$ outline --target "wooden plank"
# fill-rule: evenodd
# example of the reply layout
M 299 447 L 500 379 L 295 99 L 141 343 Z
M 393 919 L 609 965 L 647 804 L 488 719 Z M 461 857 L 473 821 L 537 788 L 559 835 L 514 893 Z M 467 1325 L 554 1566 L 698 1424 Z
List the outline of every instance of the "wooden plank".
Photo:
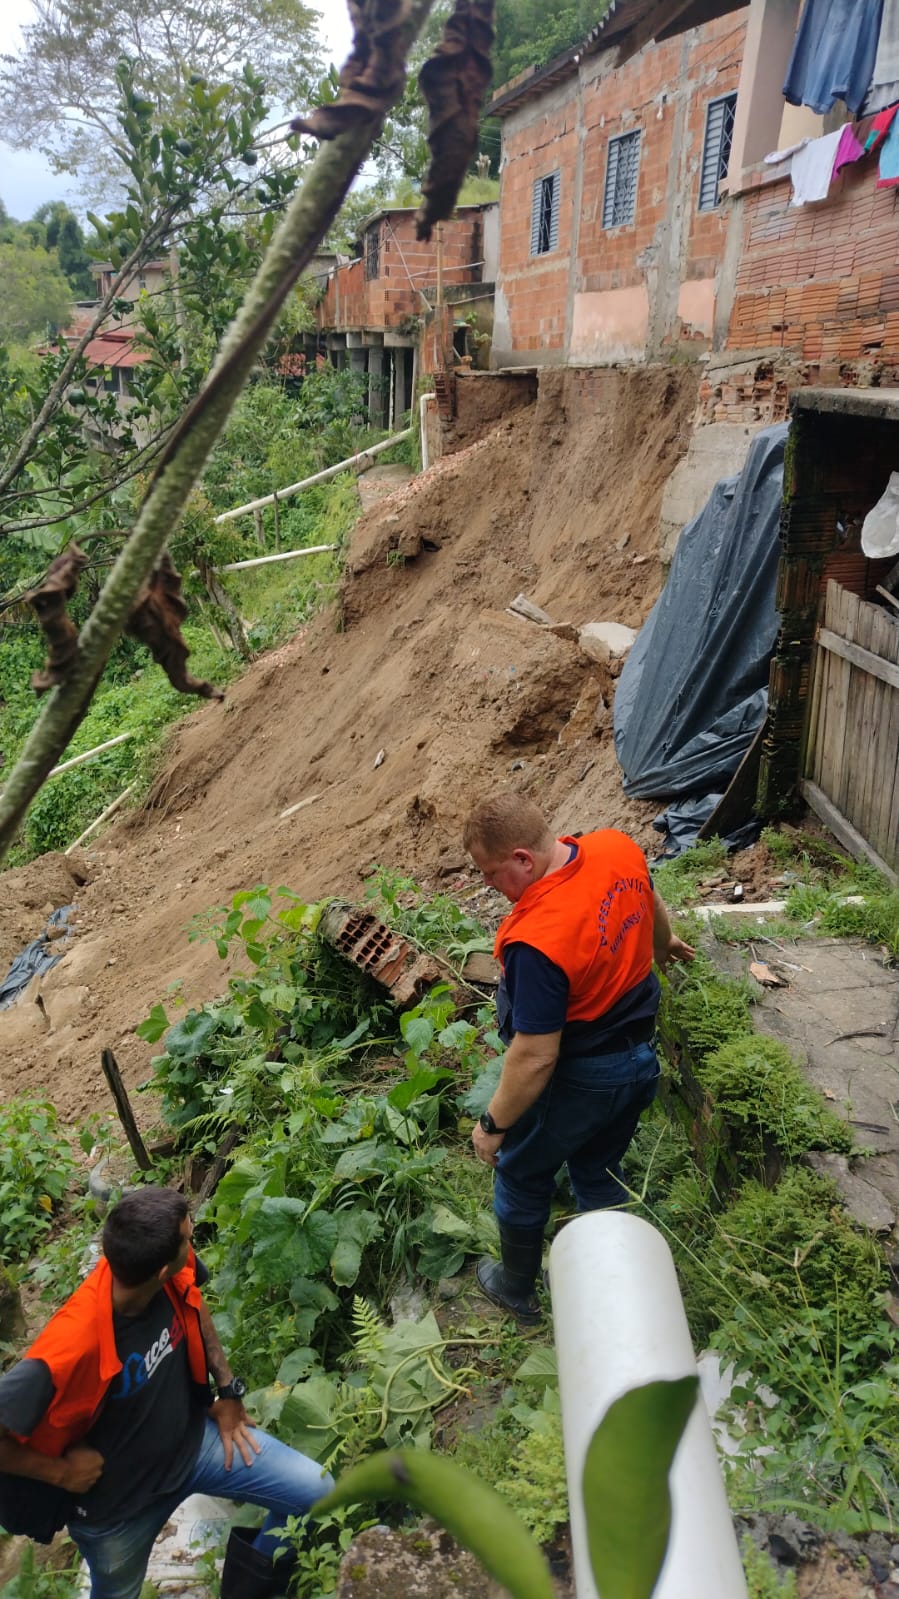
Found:
M 819 757 L 819 721 L 821 716 L 822 694 L 822 683 L 828 658 L 827 654 L 814 647 L 811 665 L 812 684 L 810 704 L 800 768 L 800 776 L 808 776 L 817 781 L 818 773 L 817 768 Z
M 827 795 L 832 795 L 834 782 L 838 781 L 842 756 L 843 717 L 845 706 L 841 705 L 840 694 L 844 677 L 848 674 L 848 665 L 836 655 L 822 649 L 821 652 L 827 664 L 824 687 L 825 697 L 822 726 L 821 755 L 819 765 L 820 785 Z
M 139 1132 L 114 1054 L 110 1049 L 103 1049 L 101 1053 L 101 1063 L 104 1075 L 114 1099 L 116 1109 L 138 1167 L 144 1171 L 152 1170 L 152 1162 Z
M 717 836 L 724 837 L 751 818 L 757 793 L 763 743 L 767 728 L 766 719 L 760 726 L 716 808 L 699 830 L 697 837 L 701 840 Z
M 896 688 L 899 688 L 899 665 L 882 659 L 871 651 L 845 637 L 841 637 L 828 628 L 823 628 L 820 633 L 818 642 L 820 647 L 836 655 Z
M 866 860 L 884 874 L 895 886 L 899 887 L 899 874 L 891 868 L 820 789 L 813 783 L 803 780 L 799 786 L 806 801 L 833 834 L 856 859 Z
M 845 705 L 842 766 L 830 793 L 832 800 L 849 820 L 857 825 L 859 793 L 863 777 L 862 767 L 863 761 L 861 733 L 866 704 L 867 687 L 874 681 L 870 675 L 859 670 L 850 662 L 844 669 L 848 671 L 849 681 Z
M 880 751 L 880 769 L 878 773 L 877 804 L 875 825 L 872 829 L 872 842 L 891 862 L 899 858 L 899 839 L 889 829 L 889 821 L 899 794 L 899 689 L 888 689 Z
M 868 674 L 863 674 L 865 684 L 864 707 L 860 730 L 854 730 L 853 741 L 857 753 L 855 762 L 861 774 L 857 786 L 855 809 L 847 813 L 859 830 L 876 848 L 879 841 L 875 836 L 877 825 L 875 798 L 882 744 L 882 716 L 887 708 L 887 700 L 891 691 L 888 686 Z

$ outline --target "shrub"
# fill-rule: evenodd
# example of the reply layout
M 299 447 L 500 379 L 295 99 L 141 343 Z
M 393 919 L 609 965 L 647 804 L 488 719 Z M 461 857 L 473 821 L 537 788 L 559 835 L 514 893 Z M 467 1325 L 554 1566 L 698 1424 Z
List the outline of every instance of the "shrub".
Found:
M 37 1241 L 50 1228 L 54 1211 L 63 1197 L 74 1170 L 74 1161 L 67 1141 L 59 1128 L 57 1114 L 52 1104 L 25 1098 L 0 1107 L 0 1215 L 3 1221 L 0 1236 L 0 1261 L 8 1264 L 27 1260 Z
M 817 1092 L 806 1082 L 786 1045 L 764 1035 L 754 1034 L 745 1038 L 735 1038 L 704 1058 L 697 1067 L 697 1078 L 718 1109 L 726 1118 L 763 1137 L 770 1137 L 784 1154 L 791 1157 L 812 1149 L 827 1149 L 849 1152 L 854 1145 L 850 1129 L 826 1106 Z

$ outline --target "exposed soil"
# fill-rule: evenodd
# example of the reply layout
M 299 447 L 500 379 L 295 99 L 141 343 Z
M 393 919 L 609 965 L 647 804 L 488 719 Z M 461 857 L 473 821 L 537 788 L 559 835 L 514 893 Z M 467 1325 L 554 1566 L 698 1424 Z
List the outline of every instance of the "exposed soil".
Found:
M 619 824 L 650 849 L 656 803 L 627 801 L 613 753 L 610 711 L 614 679 L 573 642 L 505 612 L 521 590 L 563 623 L 615 620 L 639 627 L 661 587 L 656 534 L 662 485 L 686 447 L 695 399 L 695 375 L 658 369 L 618 373 L 616 403 L 599 416 L 577 407 L 570 373 L 544 374 L 539 399 L 361 516 L 354 534 L 340 602 L 282 648 L 258 660 L 219 705 L 204 706 L 175 730 L 167 762 L 144 807 L 118 823 L 84 854 L 46 857 L 4 877 L 0 906 L 0 956 L 8 958 L 43 929 L 47 908 L 72 899 L 72 869 L 89 880 L 78 888 L 74 935 L 66 959 L 0 1017 L 0 1099 L 25 1091 L 49 1095 L 67 1119 L 108 1105 L 99 1051 L 112 1046 L 129 1086 L 144 1079 L 152 1049 L 135 1037 L 134 1027 L 175 982 L 192 1002 L 208 998 L 223 986 L 223 970 L 211 946 L 188 942 L 184 929 L 192 916 L 258 882 L 289 885 L 310 900 L 335 891 L 358 896 L 363 872 L 375 859 L 433 881 L 463 859 L 459 836 L 464 813 L 477 793 L 508 781 L 543 803 L 560 830 Z M 313 795 L 315 801 L 285 817 L 280 813 Z

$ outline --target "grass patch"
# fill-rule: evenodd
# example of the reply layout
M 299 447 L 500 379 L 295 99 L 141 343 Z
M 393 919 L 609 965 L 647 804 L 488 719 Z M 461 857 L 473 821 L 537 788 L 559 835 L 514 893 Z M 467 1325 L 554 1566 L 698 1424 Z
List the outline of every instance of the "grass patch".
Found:
M 850 1129 L 827 1107 L 820 1095 L 805 1080 L 788 1047 L 776 1040 L 757 1033 L 747 1037 L 737 1037 L 702 1058 L 696 1069 L 697 1078 L 712 1100 L 717 1112 L 749 1134 L 772 1140 L 785 1156 L 793 1158 L 809 1150 L 834 1150 L 849 1154 L 854 1146 Z

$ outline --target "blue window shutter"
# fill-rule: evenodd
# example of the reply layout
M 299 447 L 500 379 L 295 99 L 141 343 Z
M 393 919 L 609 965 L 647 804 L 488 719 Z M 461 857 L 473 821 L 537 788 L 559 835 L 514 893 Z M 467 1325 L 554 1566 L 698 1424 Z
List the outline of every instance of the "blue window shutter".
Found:
M 539 251 L 539 247 L 541 212 L 542 180 L 538 178 L 533 184 L 532 213 L 531 235 L 530 244 L 530 255 L 536 255 Z
M 561 172 L 557 171 L 553 176 L 552 205 L 550 227 L 550 250 L 555 250 L 558 246 L 560 199 Z

